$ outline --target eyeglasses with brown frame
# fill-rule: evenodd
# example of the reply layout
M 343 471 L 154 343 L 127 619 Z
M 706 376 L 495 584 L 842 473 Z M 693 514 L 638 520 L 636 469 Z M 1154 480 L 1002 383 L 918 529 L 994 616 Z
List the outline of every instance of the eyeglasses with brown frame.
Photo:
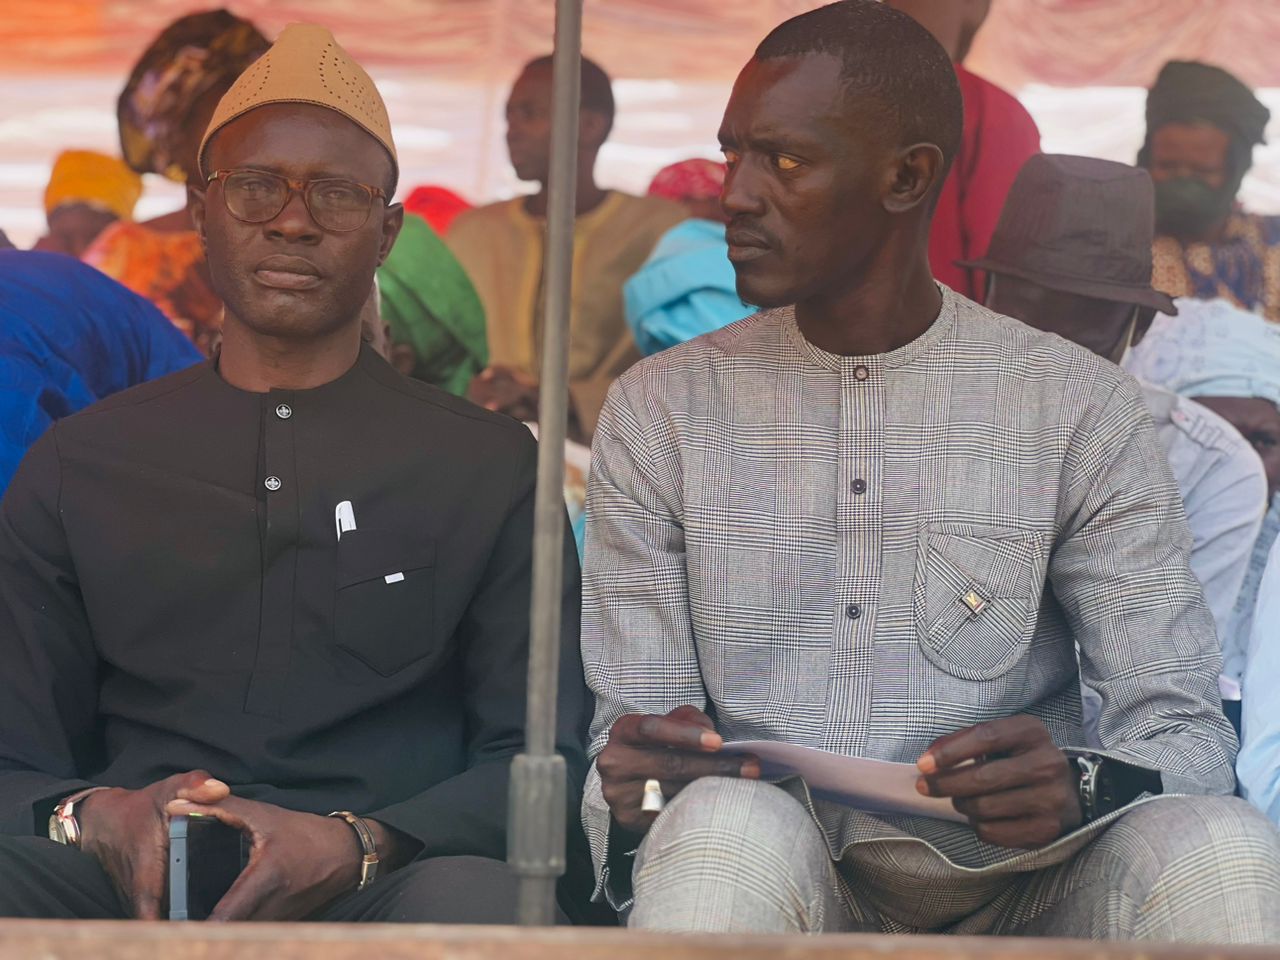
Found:
M 250 169 L 216 170 L 208 177 L 207 184 L 221 181 L 224 204 L 231 215 L 242 222 L 257 224 L 269 222 L 281 213 L 295 193 L 301 195 L 308 211 L 315 223 L 327 231 L 343 233 L 359 229 L 368 221 L 375 199 L 387 200 L 387 193 L 381 188 L 341 178 L 295 179 L 264 171 Z

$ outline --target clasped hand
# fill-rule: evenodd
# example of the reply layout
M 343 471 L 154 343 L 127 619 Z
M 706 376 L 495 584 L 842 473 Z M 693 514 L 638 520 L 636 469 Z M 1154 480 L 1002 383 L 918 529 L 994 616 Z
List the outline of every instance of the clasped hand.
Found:
M 168 818 L 177 815 L 201 815 L 215 818 L 250 837 L 252 844 L 248 865 L 210 915 L 210 920 L 299 920 L 357 885 L 360 860 L 356 838 L 349 825 L 341 820 L 291 811 L 269 804 L 233 797 L 228 786 L 202 771 L 176 775 L 139 790 L 109 789 L 87 797 L 79 807 L 83 850 L 98 860 L 137 919 L 160 919 L 166 892 L 168 868 Z

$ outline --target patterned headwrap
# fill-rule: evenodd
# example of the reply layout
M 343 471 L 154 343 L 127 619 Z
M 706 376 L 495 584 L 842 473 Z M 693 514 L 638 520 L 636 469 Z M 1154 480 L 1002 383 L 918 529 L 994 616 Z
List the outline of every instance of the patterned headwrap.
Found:
M 270 46 L 267 40 L 253 24 L 224 10 L 215 10 L 179 18 L 166 28 L 140 57 L 119 99 L 117 111 L 124 160 L 137 172 L 162 174 L 181 183 L 186 179 L 177 153 L 190 138 L 184 127 L 189 111 L 200 97 L 217 86 L 227 87 Z
M 1222 300 L 1201 300 L 1182 298 L 1177 300 L 1178 317 L 1158 317 L 1145 338 L 1131 351 L 1124 365 L 1134 377 L 1189 398 L 1211 396 L 1266 399 L 1280 407 L 1280 327 Z
M 718 198 L 722 191 L 726 173 L 725 163 L 707 159 L 691 159 L 667 166 L 656 174 L 648 189 L 648 194 L 680 202 L 691 200 Z
M 111 212 L 120 220 L 131 220 L 135 206 L 142 193 L 141 177 L 118 158 L 87 150 L 68 150 L 60 154 L 55 161 L 45 193 L 45 210 L 47 214 L 66 204 L 81 203 Z

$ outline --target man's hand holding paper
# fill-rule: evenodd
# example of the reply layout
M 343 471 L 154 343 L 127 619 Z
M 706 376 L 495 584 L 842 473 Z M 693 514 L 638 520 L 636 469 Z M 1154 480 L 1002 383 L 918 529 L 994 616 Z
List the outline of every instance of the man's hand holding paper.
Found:
M 760 762 L 752 756 L 734 756 L 721 753 L 723 741 L 707 714 L 691 706 L 681 706 L 664 716 L 631 714 L 619 718 L 611 729 L 609 741 L 596 760 L 604 796 L 617 826 L 635 833 L 646 833 L 657 814 L 641 810 L 646 780 L 660 780 L 663 796 L 669 800 L 692 781 L 706 776 L 760 778 Z
M 1065 754 L 1054 743 L 1041 720 L 1023 714 L 980 724 L 950 734 L 935 741 L 917 762 L 921 774 L 916 789 L 925 796 L 950 798 L 956 810 L 966 816 L 980 839 L 1003 847 L 1035 849 L 1048 845 L 1083 822 L 1076 776 Z

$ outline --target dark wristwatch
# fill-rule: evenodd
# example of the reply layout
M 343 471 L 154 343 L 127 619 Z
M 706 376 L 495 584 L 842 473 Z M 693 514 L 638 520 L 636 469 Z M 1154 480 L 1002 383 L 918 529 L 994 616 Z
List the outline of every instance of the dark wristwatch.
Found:
M 1116 810 L 1120 805 L 1117 800 L 1107 760 L 1097 754 L 1075 754 L 1072 758 L 1079 776 L 1078 789 L 1084 824 L 1088 824 Z
M 1068 752 L 1069 760 L 1079 776 L 1078 790 L 1084 823 L 1089 823 L 1122 808 L 1145 794 L 1159 795 L 1164 791 L 1161 774 L 1157 771 L 1086 751 L 1073 751 Z

